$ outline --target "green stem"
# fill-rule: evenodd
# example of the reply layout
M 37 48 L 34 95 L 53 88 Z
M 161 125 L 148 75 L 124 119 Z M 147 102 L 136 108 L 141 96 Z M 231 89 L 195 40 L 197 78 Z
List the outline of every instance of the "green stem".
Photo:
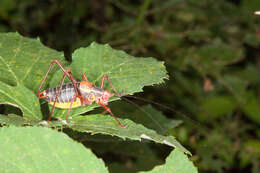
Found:
M 146 11 L 148 8 L 150 4 L 151 0 L 145 0 L 145 1 L 142 5 L 140 9 L 140 13 L 138 17 L 136 22 L 136 26 L 140 25 L 142 22 L 145 16 L 146 12 Z

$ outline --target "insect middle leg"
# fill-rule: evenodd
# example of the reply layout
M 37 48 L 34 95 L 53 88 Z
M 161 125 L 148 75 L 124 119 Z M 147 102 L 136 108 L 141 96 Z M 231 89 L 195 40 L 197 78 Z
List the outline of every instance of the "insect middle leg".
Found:
M 66 118 L 65 119 L 67 120 L 72 107 L 73 102 L 77 100 L 75 100 L 77 97 L 76 93 L 73 97 L 73 99 L 71 101 L 70 106 L 67 112 Z
M 103 88 L 104 87 L 104 83 L 106 79 L 107 80 L 109 84 L 112 88 L 114 91 L 116 95 L 116 96 L 121 97 L 122 95 L 118 93 L 118 92 L 110 80 L 107 75 L 103 75 L 102 78 L 102 79 L 101 83 L 100 88 Z M 118 123 L 121 127 L 125 128 L 128 126 L 121 124 L 121 123 L 117 118 L 107 106 L 101 103 L 99 103 L 100 105 L 106 109 L 106 111 L 107 111 L 109 112 L 112 117 L 113 115 L 113 117 Z
M 56 94 L 52 107 L 51 112 L 49 117 L 49 121 L 50 121 L 53 114 L 53 113 L 55 106 L 56 103 L 60 94 L 62 87 L 62 86 L 64 82 L 64 80 L 66 76 L 65 72 L 64 74 L 61 81 L 59 86 L 58 91 Z M 70 70 L 66 70 L 66 72 L 70 73 Z M 66 117 L 67 119 L 67 116 Z
M 127 126 L 122 124 L 112 112 L 110 109 L 111 108 L 109 108 L 105 105 L 101 103 L 97 103 L 106 109 L 106 111 L 108 111 L 113 118 L 117 121 L 120 126 L 121 127 L 126 128 Z

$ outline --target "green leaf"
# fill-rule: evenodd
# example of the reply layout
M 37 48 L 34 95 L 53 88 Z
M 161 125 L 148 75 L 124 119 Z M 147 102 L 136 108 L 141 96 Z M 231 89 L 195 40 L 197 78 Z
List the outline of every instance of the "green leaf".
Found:
M 131 143 L 123 147 L 122 146 L 123 144 L 119 146 L 118 145 L 118 149 L 120 146 L 122 152 L 127 150 L 129 155 L 132 157 L 135 157 L 135 164 L 132 166 L 135 168 L 135 172 L 137 172 L 139 170 L 149 170 L 153 168 L 155 166 L 153 165 L 158 165 L 163 163 L 163 161 L 159 158 L 158 157 L 155 152 L 148 147 L 150 145 L 141 145 L 137 143 Z M 144 161 L 145 159 L 145 163 Z
M 239 76 L 239 78 L 247 82 L 248 84 L 253 85 L 258 85 L 260 83 L 260 79 L 259 77 L 260 73 L 257 68 L 258 67 L 253 64 L 250 63 L 248 64 L 242 69 L 236 69 L 238 70 L 233 69 L 231 70 L 233 71 L 228 73 L 233 75 L 231 76 Z
M 179 150 L 175 149 L 175 150 L 171 152 L 171 153 L 166 160 L 166 162 L 165 164 L 160 166 L 156 166 L 153 170 L 149 171 L 147 171 L 145 172 L 154 173 L 170 172 L 177 173 L 196 173 L 198 172 L 197 169 L 184 153 L 180 152 Z
M 257 96 L 256 98 L 256 94 L 253 92 L 248 92 L 248 99 L 247 103 L 242 106 L 242 108 L 246 116 L 253 121 L 258 124 L 260 124 L 260 106 Z
M 114 102 L 111 104 L 111 108 L 118 116 L 119 114 L 121 118 L 127 118 L 137 123 L 142 124 L 147 128 L 155 130 L 157 133 L 162 134 L 167 134 L 168 131 L 180 125 L 183 122 L 180 120 L 175 120 L 167 118 L 159 111 L 154 108 L 150 105 L 142 106 L 142 107 L 136 104 L 136 103 L 130 104 L 126 104 L 123 102 Z
M 0 113 L 0 124 L 3 125 L 11 125 L 18 126 L 22 126 L 25 124 L 25 120 L 20 116 L 16 116 L 18 115 L 11 114 L 7 116 L 8 115 L 1 115 Z
M 119 119 L 122 124 L 127 125 L 127 127 L 125 128 L 120 127 L 114 119 L 114 118 L 110 116 L 106 116 L 99 114 L 96 115 L 80 116 L 73 117 L 71 121 L 68 122 L 67 126 L 72 129 L 81 132 L 87 132 L 93 134 L 105 134 L 119 137 L 123 139 L 140 140 L 145 139 L 177 148 L 181 151 L 190 154 L 190 152 L 181 145 L 174 137 L 170 136 L 163 136 L 158 134 L 154 131 L 146 128 L 142 125 L 140 124 L 136 124 L 130 120 L 124 119 L 126 120 Z
M 23 116 L 28 118 L 35 119 L 42 119 L 42 115 L 40 109 L 39 101 L 33 92 L 37 91 L 44 76 L 52 59 L 56 58 L 62 61 L 62 54 L 45 46 L 41 43 L 39 39 L 34 39 L 28 38 L 21 36 L 17 33 L 0 33 L 0 100 L 0 104 L 8 104 L 19 108 L 23 112 Z M 51 77 L 53 73 L 50 73 Z M 56 67 L 53 72 L 56 70 Z
M 2 82 L 0 82 L 0 103 L 3 104 L 9 104 L 13 106 L 18 107 L 23 112 L 23 116 L 29 118 L 33 118 L 40 119 L 42 118 L 42 114 L 41 114 L 39 102 L 36 96 L 28 89 L 22 85 L 15 86 L 11 86 L 6 84 Z
M 255 48 L 257 48 L 259 46 L 260 42 L 260 38 L 258 37 L 256 37 L 256 33 L 252 32 L 247 32 L 249 33 L 244 33 L 246 34 L 244 38 L 244 42 L 249 45 Z M 257 8 L 259 9 L 258 6 Z
M 151 170 L 154 166 L 163 164 L 164 163 L 153 150 L 154 148 L 150 147 L 150 143 L 142 143 L 135 141 L 126 141 L 118 140 L 118 138 L 105 135 L 85 135 L 86 133 L 83 136 L 82 134 L 80 138 L 76 138 L 82 142 L 83 139 L 85 147 L 91 148 L 93 152 L 100 156 L 108 153 L 112 153 L 120 158 L 125 158 L 125 162 L 130 164 L 118 164 L 118 162 L 107 163 L 108 169 L 109 167 L 110 172 L 115 172 L 119 173 L 143 171 L 147 170 Z
M 241 3 L 242 1 L 241 5 L 243 9 L 244 7 L 244 10 L 252 12 L 259 10 L 260 2 L 257 0 L 242 0 Z
M 18 126 L 31 125 L 41 125 L 42 122 L 45 122 L 38 119 L 28 119 L 14 114 L 2 115 L 0 113 L 0 124 L 5 125 L 11 125 L 16 126 L 20 127 Z
M 238 102 L 243 103 L 245 102 L 244 98 L 246 94 L 246 88 L 248 85 L 248 81 L 245 80 L 240 77 L 234 75 L 230 75 L 229 74 L 219 77 L 218 78 L 219 82 L 224 86 L 225 86 L 228 91 L 234 95 Z
M 136 92 L 141 92 L 143 87 L 150 85 L 158 84 L 162 83 L 165 79 L 169 79 L 163 62 L 157 60 L 153 58 L 136 58 L 122 51 L 117 50 L 113 49 L 108 45 L 103 45 L 95 43 L 92 43 L 89 47 L 77 49 L 72 55 L 72 64 L 68 68 L 72 70 L 73 76 L 80 81 L 82 73 L 85 73 L 88 78 L 88 80 L 98 86 L 100 85 L 102 76 L 106 73 L 118 92 L 125 91 L 125 94 L 132 94 Z M 91 110 L 99 105 L 93 104 L 94 105 L 79 108 L 71 110 L 70 115 L 72 116 L 80 114 Z M 60 81 L 63 74 L 62 71 L 58 71 L 54 76 L 50 84 L 53 87 L 59 84 Z M 66 110 L 56 109 L 54 114 L 55 116 L 64 117 L 66 116 Z M 113 92 L 106 81 L 104 88 L 108 89 Z M 115 98 L 110 100 L 111 101 L 118 99 L 119 98 Z
M 250 152 L 251 153 L 255 155 L 260 156 L 260 142 L 257 138 L 257 140 L 253 139 L 246 141 L 244 144 L 248 152 L 249 150 Z
M 232 113 L 235 109 L 237 105 L 234 98 L 232 96 L 224 95 L 217 95 L 219 96 L 215 96 L 205 99 L 200 108 L 201 109 L 201 113 L 199 115 L 200 120 L 208 121 L 217 119 L 218 118 L 221 116 L 223 116 Z
M 82 144 L 77 143 L 64 134 L 47 128 L 31 127 L 22 128 L 12 127 L 5 127 L 0 129 L 0 141 L 2 141 L 0 144 L 1 151 L 0 160 L 0 172 L 17 172 L 15 173 L 24 172 L 31 173 L 38 172 L 107 172 L 107 167 L 106 169 L 103 161 L 97 158 L 90 150 L 85 148 Z
M 233 47 L 224 43 L 224 42 L 218 39 L 216 41 L 211 44 L 206 44 L 201 47 L 197 50 L 194 46 L 186 50 L 184 50 L 183 54 L 178 58 L 176 63 L 181 64 L 181 66 L 188 65 L 192 65 L 195 69 L 199 69 L 199 72 L 204 76 L 208 75 L 217 74 L 226 66 L 242 60 L 244 57 L 244 50 L 240 47 Z
M 11 116 L 1 117 L 2 123 L 8 125 L 8 123 L 18 125 L 29 123 L 32 125 L 42 124 L 36 120 L 40 120 L 42 117 L 38 100 L 31 90 L 36 91 L 40 83 L 48 68 L 52 58 L 57 57 L 62 57 L 59 53 L 43 46 L 39 41 L 22 37 L 15 33 L 10 33 L 6 34 L 0 34 L 0 56 L 2 57 L 0 67 L 1 72 L 5 73 L 8 78 L 0 78 L 0 97 L 0 103 L 7 104 L 17 107 L 22 111 L 26 119 L 20 120 Z M 110 79 L 119 92 L 124 90 L 126 94 L 132 94 L 135 92 L 140 92 L 144 86 L 162 83 L 164 78 L 168 78 L 163 62 L 160 62 L 152 58 L 135 58 L 122 51 L 114 50 L 110 46 L 93 43 L 89 47 L 76 50 L 73 54 L 73 63 L 69 66 L 78 80 L 82 73 L 86 73 L 90 81 L 98 85 L 103 74 L 108 75 Z M 140 140 L 144 138 L 160 143 L 176 147 L 184 152 L 189 153 L 186 149 L 181 146 L 173 137 L 167 137 L 156 134 L 156 132 L 147 129 L 140 125 L 136 125 L 131 121 L 125 120 L 129 126 L 125 129 L 120 127 L 111 116 L 106 116 L 102 117 L 98 116 L 78 117 L 74 118 L 73 116 L 88 112 L 99 105 L 94 104 L 93 105 L 72 109 L 71 113 L 73 124 L 67 124 L 74 129 L 86 132 L 108 134 L 123 138 L 127 138 L 135 140 Z M 47 126 L 56 127 L 60 127 L 67 122 L 59 121 L 50 123 L 43 123 Z M 52 80 L 56 85 L 60 83 L 61 76 L 63 75 L 60 69 Z M 65 117 L 67 110 L 63 109 L 55 109 L 54 115 Z M 110 101 L 116 100 L 120 98 L 113 97 Z M 106 83 L 105 88 L 111 89 Z M 49 80 L 52 76 L 51 74 L 48 78 Z M 56 67 L 54 71 L 60 68 Z M 48 83 L 47 79 L 45 87 Z
M 0 76 L 0 80 L 10 85 L 17 85 L 21 84 L 34 91 L 38 91 L 37 90 L 42 79 L 47 70 L 50 63 L 52 59 L 57 59 L 62 60 L 63 54 L 47 47 L 42 44 L 39 39 L 35 39 L 27 38 L 22 36 L 17 33 L 0 33 L 0 70 L 1 74 Z
M 169 79 L 165 68 L 164 63 L 153 58 L 141 58 L 143 57 L 136 58 L 128 54 L 123 51 L 112 49 L 108 44 L 104 45 L 93 43 L 89 47 L 77 49 L 72 55 L 72 63 L 69 67 L 72 71 L 73 75 L 78 79 L 82 79 L 81 78 L 82 73 L 85 73 L 91 83 L 92 82 L 98 86 L 101 82 L 102 75 L 107 74 L 115 87 L 119 92 L 124 90 L 126 94 L 132 94 L 136 92 L 141 92 L 143 87 L 145 86 L 163 83 L 165 79 Z M 56 86 L 61 79 L 54 78 Z M 107 88 L 109 86 L 106 82 Z M 60 78 L 61 74 L 57 77 Z

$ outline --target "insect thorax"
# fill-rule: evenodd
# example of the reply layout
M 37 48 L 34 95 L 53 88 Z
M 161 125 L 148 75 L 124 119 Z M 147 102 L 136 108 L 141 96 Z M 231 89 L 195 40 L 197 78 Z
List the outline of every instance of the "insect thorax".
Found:
M 83 86 L 85 87 L 80 86 L 79 88 L 82 95 L 84 99 L 87 99 L 92 102 L 96 101 L 100 99 L 104 92 L 104 90 L 93 85 L 93 87 Z

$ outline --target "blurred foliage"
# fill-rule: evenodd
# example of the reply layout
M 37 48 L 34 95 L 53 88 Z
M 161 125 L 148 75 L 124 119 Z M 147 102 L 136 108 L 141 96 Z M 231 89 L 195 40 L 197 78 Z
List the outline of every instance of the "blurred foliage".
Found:
M 193 151 L 193 159 L 201 172 L 260 172 L 260 154 L 259 150 L 260 124 L 259 84 L 260 80 L 260 17 L 252 15 L 254 11 L 260 9 L 260 0 L 254 0 L 169 0 L 165 1 L 153 0 L 109 0 L 105 1 L 99 0 L 80 0 L 76 1 L 70 0 L 29 0 L 25 1 L 17 0 L 2 0 L 0 7 L 0 32 L 17 31 L 24 35 L 34 37 L 39 36 L 43 43 L 51 47 L 65 52 L 69 61 L 71 54 L 76 48 L 89 45 L 93 40 L 102 43 L 108 43 L 114 48 L 124 50 L 134 56 L 148 56 L 157 57 L 165 62 L 170 78 L 166 85 L 154 88 L 146 88 L 143 97 L 160 103 L 166 104 L 180 112 L 175 115 L 171 112 L 162 108 L 166 116 L 171 117 L 176 116 L 185 122 L 183 126 L 169 132 L 174 135 Z M 123 153 L 114 156 L 105 161 L 107 165 L 123 163 L 125 170 L 132 167 L 133 157 L 123 157 Z M 157 149 L 157 157 L 161 159 L 170 152 L 166 149 Z M 106 157 L 106 153 L 100 156 Z

